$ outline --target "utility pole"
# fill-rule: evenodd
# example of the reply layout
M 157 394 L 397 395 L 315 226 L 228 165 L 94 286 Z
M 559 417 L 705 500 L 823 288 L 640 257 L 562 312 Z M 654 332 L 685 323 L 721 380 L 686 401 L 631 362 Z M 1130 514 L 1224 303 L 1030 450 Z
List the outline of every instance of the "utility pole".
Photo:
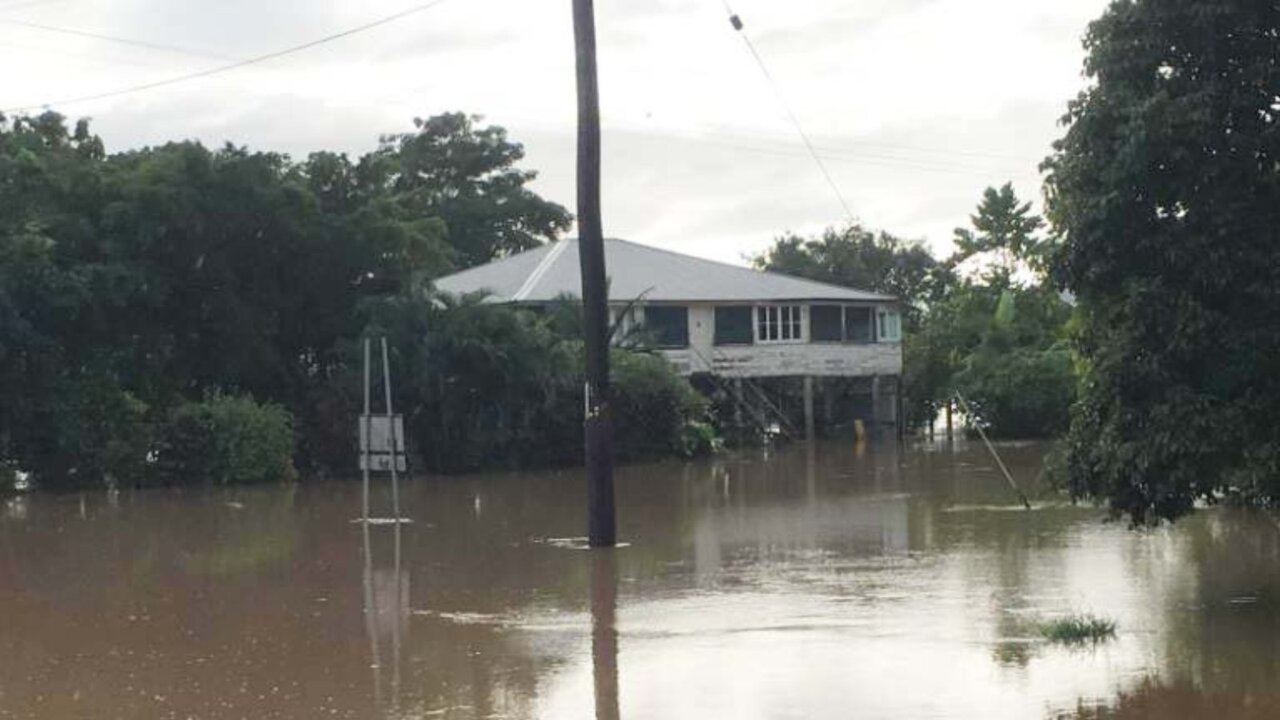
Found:
M 600 125 L 593 0 L 573 0 L 576 59 L 578 117 L 577 174 L 578 239 L 584 308 L 586 384 L 584 436 L 588 507 L 588 544 L 592 547 L 611 547 L 617 542 L 613 479 L 612 431 L 609 378 L 607 296 L 604 249 L 600 202 Z

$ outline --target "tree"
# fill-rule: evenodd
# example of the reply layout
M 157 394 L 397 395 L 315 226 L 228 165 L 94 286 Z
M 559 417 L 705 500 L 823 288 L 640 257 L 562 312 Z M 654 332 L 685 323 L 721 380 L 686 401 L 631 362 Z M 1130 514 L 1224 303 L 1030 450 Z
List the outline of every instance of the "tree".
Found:
M 902 302 L 908 331 L 915 327 L 928 303 L 935 301 L 945 289 L 949 277 L 947 269 L 942 267 L 921 242 L 905 240 L 884 232 L 877 233 L 854 224 L 841 229 L 829 228 L 818 237 L 808 238 L 792 234 L 777 238 L 769 249 L 751 260 L 757 268 L 844 286 L 892 295 Z
M 998 190 L 990 186 L 985 190 L 976 214 L 970 217 L 973 229 L 957 228 L 955 232 L 956 254 L 951 263 L 958 264 L 975 257 L 986 261 L 990 271 L 1012 277 L 1022 271 L 1039 271 L 1043 269 L 1042 257 L 1045 244 L 1035 233 L 1044 225 L 1042 218 L 1031 213 L 1031 203 L 1020 204 L 1011 183 L 1007 183 Z
M 495 258 L 529 249 L 554 239 L 571 225 L 572 216 L 561 205 L 543 199 L 525 186 L 537 177 L 535 172 L 515 167 L 524 158 L 523 146 L 509 141 L 503 127 L 477 127 L 478 117 L 448 112 L 425 120 L 415 119 L 416 132 L 384 136 L 379 150 L 362 161 L 359 171 L 365 182 L 390 190 L 396 203 L 415 216 L 440 218 L 445 225 L 454 266 L 459 269 L 487 262 Z
M 972 419 L 996 437 L 1053 437 L 1064 430 L 1074 394 L 1075 377 L 1070 351 L 1065 342 L 1065 329 L 1071 314 L 1070 307 L 1036 270 L 1048 242 L 1035 234 L 1043 221 L 1030 212 L 1030 203 L 1021 203 L 1009 183 L 999 189 L 987 187 L 968 228 L 957 229 L 957 252 L 943 264 L 952 269 L 971 259 L 984 262 L 984 271 L 957 274 L 930 308 L 917 331 L 905 339 L 906 381 L 925 412 L 934 413 L 958 391 L 964 395 L 975 415 Z
M 1048 215 L 1063 244 L 1054 257 L 1055 278 L 1078 297 L 1081 323 L 1076 345 L 1085 372 L 1067 443 L 1066 476 L 1073 494 L 1104 499 L 1139 523 L 1179 517 L 1197 502 L 1229 499 L 1269 506 L 1280 504 L 1280 165 L 1280 67 L 1280 5 L 1242 0 L 1117 0 L 1086 32 L 1086 73 L 1093 83 L 1071 103 L 1065 119 L 1068 129 L 1046 162 Z

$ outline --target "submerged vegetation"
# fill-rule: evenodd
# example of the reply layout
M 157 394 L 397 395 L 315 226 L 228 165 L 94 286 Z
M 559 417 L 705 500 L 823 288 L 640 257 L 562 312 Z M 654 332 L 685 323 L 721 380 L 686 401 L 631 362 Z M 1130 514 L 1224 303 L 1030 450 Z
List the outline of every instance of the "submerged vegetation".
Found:
M 1040 438 L 1056 436 L 1066 428 L 1077 382 L 1069 341 L 1071 307 L 1050 284 L 1044 261 L 1053 244 L 1039 233 L 1043 223 L 1008 185 L 986 189 L 969 228 L 956 229 L 954 254 L 944 259 L 935 258 L 922 244 L 853 226 L 809 238 L 783 236 L 755 260 L 757 267 L 892 294 L 904 303 L 904 393 L 908 422 L 918 426 L 932 420 L 958 391 L 969 401 L 979 423 L 995 438 Z
M 1080 614 L 1069 616 L 1044 623 L 1039 628 L 1040 634 L 1047 640 L 1054 643 L 1069 644 L 1099 643 L 1114 638 L 1116 630 L 1116 622 L 1090 614 Z
M 213 150 L 191 141 L 111 154 L 83 120 L 70 127 L 60 115 L 0 118 L 0 479 L 21 471 L 44 488 L 112 484 L 260 481 L 306 473 L 346 473 L 354 469 L 354 418 L 360 411 L 360 338 L 385 334 L 391 342 L 396 408 L 404 413 L 416 467 L 443 470 L 572 462 L 581 454 L 581 342 L 550 318 L 433 292 L 431 278 L 553 240 L 570 225 L 570 213 L 527 189 L 535 174 L 517 167 L 524 151 L 501 130 L 457 113 L 417 121 L 414 132 L 384 137 L 377 149 L 359 158 L 319 151 L 302 160 L 231 146 Z M 687 383 L 641 350 L 620 351 L 615 378 L 621 403 L 636 409 L 637 419 L 621 423 L 619 455 L 625 458 L 705 449 L 705 407 Z

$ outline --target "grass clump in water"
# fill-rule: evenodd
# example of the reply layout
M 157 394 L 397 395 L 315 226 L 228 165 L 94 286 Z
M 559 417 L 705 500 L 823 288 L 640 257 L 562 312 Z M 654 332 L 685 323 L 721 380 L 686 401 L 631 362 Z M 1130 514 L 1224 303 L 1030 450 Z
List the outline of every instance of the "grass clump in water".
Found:
M 1042 624 L 1040 628 L 1041 635 L 1051 642 L 1065 644 L 1082 644 L 1088 642 L 1098 643 L 1114 638 L 1117 625 L 1114 621 L 1088 614 L 1081 614 L 1066 617 Z

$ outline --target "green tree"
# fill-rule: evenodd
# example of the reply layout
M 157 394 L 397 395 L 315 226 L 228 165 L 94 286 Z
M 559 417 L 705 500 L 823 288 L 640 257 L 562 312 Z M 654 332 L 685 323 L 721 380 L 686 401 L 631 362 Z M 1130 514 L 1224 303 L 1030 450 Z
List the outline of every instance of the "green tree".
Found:
M 1031 213 L 1031 203 L 1020 203 L 1010 182 L 997 189 L 990 186 L 985 190 L 976 214 L 971 217 L 972 228 L 956 228 L 954 239 L 957 249 L 952 261 L 955 265 L 975 257 L 982 260 L 990 273 L 1014 276 L 1020 272 L 1044 270 L 1042 260 L 1045 244 L 1036 234 L 1044 225 L 1042 218 Z
M 771 247 L 751 260 L 758 269 L 804 277 L 823 282 L 892 295 L 902 301 L 907 332 L 915 327 L 927 306 L 941 296 L 951 278 L 948 270 L 939 264 L 922 242 L 905 240 L 885 232 L 875 232 L 854 224 L 841 229 L 829 228 L 818 237 L 808 238 L 791 234 L 776 239 Z
M 1065 332 L 1072 310 L 1037 270 L 1048 241 L 1036 235 L 1044 221 L 1030 212 L 1030 204 L 1020 202 L 1009 183 L 999 189 L 987 187 L 968 228 L 956 229 L 957 251 L 944 265 L 952 269 L 973 258 L 982 264 L 972 272 L 959 274 L 931 309 L 914 337 L 906 338 L 907 382 L 934 413 L 958 391 L 968 400 L 979 422 L 995 437 L 1051 437 L 1063 432 L 1075 391 L 1075 376 Z
M 1188 513 L 1197 500 L 1234 499 L 1269 506 L 1280 504 L 1280 168 L 1280 68 L 1280 5 L 1242 0 L 1117 0 L 1087 31 L 1085 71 L 1092 83 L 1068 107 L 1066 132 L 1045 164 L 1049 218 L 1064 242 L 1055 259 L 1055 276 L 1078 297 L 1081 319 L 1077 345 L 1085 375 L 1067 446 L 1066 476 L 1075 495 L 1103 498 L 1139 523 Z
M 516 167 L 524 157 L 523 146 L 509 141 L 502 127 L 477 127 L 478 117 L 449 113 L 414 121 L 417 132 L 384 136 L 380 150 L 363 160 L 358 172 L 364 181 L 390 190 L 395 202 L 414 216 L 440 218 L 446 227 L 453 263 L 459 269 L 481 264 L 498 257 L 530 249 L 555 238 L 570 227 L 572 216 L 562 207 L 535 194 L 526 185 L 536 178 L 536 172 Z

